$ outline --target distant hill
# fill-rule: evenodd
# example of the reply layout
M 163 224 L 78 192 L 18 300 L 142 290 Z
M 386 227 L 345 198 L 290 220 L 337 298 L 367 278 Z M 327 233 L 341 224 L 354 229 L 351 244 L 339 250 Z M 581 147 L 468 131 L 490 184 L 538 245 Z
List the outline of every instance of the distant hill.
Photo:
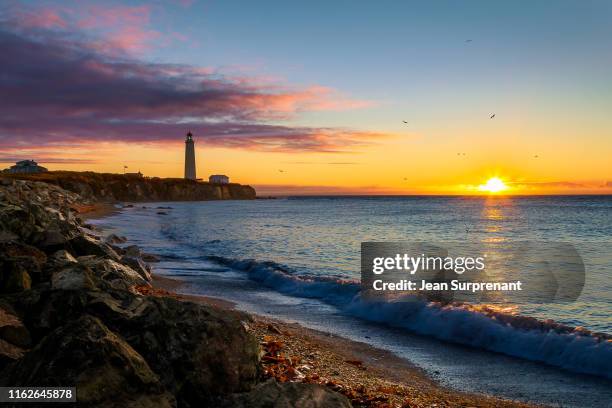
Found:
M 134 175 L 127 175 L 106 173 L 59 171 L 53 171 L 36 174 L 0 174 L 0 178 L 6 178 L 39 181 L 57 185 L 67 190 L 80 194 L 83 198 L 95 201 L 194 201 L 240 199 L 254 199 L 256 195 L 255 189 L 250 186 L 233 183 L 227 184 L 216 184 L 176 178 L 141 177 Z

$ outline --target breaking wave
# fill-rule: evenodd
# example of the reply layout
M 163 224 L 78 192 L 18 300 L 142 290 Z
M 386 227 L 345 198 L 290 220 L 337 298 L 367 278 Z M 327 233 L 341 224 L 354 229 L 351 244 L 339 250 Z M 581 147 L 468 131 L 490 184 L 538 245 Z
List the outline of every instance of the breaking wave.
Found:
M 492 305 L 444 304 L 433 302 L 414 296 L 391 300 L 377 300 L 367 299 L 361 295 L 359 282 L 330 277 L 297 275 L 281 265 L 273 262 L 260 262 L 253 260 L 237 260 L 213 256 L 208 259 L 248 274 L 249 279 L 287 295 L 308 298 L 315 298 L 335 306 L 347 314 L 367 320 L 405 329 L 418 334 L 430 336 L 442 340 L 470 346 L 559 367 L 573 372 L 590 374 L 612 379 L 612 336 L 562 324 L 549 320 L 544 321 L 520 315 L 510 308 L 500 308 Z

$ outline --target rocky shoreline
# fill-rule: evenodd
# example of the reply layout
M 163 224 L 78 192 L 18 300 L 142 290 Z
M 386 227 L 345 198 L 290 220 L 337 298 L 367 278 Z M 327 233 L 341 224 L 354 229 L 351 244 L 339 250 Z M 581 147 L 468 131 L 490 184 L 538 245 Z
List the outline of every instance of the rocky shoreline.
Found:
M 58 186 L 68 191 L 78 194 L 84 200 L 103 202 L 129 201 L 133 202 L 160 201 L 193 201 L 216 200 L 247 200 L 256 198 L 256 190 L 250 186 L 235 183 L 219 184 L 213 184 L 206 182 L 175 178 L 141 177 L 130 175 L 88 172 L 60 171 L 31 174 L 2 174 L 2 178 L 35 181 L 40 181 Z
M 256 337 L 247 331 L 249 316 L 229 313 L 217 308 L 185 301 L 168 296 L 152 296 L 148 294 L 151 284 L 150 262 L 156 260 L 133 246 L 120 246 L 122 237 L 103 237 L 79 217 L 77 207 L 90 199 L 48 183 L 1 178 L 0 190 L 0 386 L 76 386 L 79 405 L 99 407 L 142 407 L 259 406 L 334 407 L 351 406 L 347 398 L 319 384 L 279 383 L 265 378 L 261 360 L 264 353 Z

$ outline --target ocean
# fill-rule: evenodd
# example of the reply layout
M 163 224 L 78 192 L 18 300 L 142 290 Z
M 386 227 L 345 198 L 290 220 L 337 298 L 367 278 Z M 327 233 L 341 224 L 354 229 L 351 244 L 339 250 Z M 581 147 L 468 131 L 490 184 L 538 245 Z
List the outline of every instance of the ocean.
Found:
M 422 367 L 441 382 L 458 389 L 562 406 L 607 406 L 612 399 L 612 263 L 612 196 L 502 197 L 375 197 L 290 197 L 271 200 L 162 203 L 135 204 L 117 214 L 97 221 L 106 231 L 124 235 L 148 252 L 160 255 L 163 261 L 154 265 L 156 273 L 185 280 L 184 292 L 220 297 L 236 302 L 241 309 L 279 318 L 388 349 Z M 484 314 L 481 306 L 442 306 L 424 301 L 395 303 L 369 301 L 360 297 L 360 245 L 367 241 L 389 242 L 480 243 L 492 254 L 517 243 L 562 243 L 575 249 L 584 264 L 585 284 L 578 300 L 571 302 L 501 304 Z M 579 336 L 566 327 L 579 327 L 591 333 Z M 521 273 L 539 273 L 526 263 L 521 266 Z

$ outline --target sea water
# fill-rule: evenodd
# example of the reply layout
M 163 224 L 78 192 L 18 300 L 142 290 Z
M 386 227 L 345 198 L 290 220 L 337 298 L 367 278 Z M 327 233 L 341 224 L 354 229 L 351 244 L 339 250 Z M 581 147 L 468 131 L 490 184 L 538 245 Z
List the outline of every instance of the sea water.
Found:
M 243 309 L 280 318 L 391 350 L 440 377 L 440 381 L 456 388 L 551 404 L 605 406 L 612 398 L 612 344 L 606 335 L 612 334 L 612 198 L 603 196 L 556 197 L 292 197 L 272 200 L 171 203 L 135 205 L 114 216 L 97 221 L 105 228 L 124 235 L 147 251 L 161 256 L 163 261 L 155 265 L 155 272 L 186 280 L 185 291 L 234 300 Z M 518 324 L 508 325 L 479 312 L 477 308 L 442 307 L 424 302 L 402 303 L 370 303 L 360 297 L 360 244 L 365 241 L 480 242 L 493 250 L 524 241 L 561 242 L 572 245 L 580 255 L 586 270 L 585 288 L 576 302 L 512 305 L 513 320 L 531 316 L 541 322 L 540 330 L 531 330 Z M 585 336 L 554 330 L 556 323 L 582 328 L 597 333 Z M 161 215 L 157 206 L 170 206 Z

